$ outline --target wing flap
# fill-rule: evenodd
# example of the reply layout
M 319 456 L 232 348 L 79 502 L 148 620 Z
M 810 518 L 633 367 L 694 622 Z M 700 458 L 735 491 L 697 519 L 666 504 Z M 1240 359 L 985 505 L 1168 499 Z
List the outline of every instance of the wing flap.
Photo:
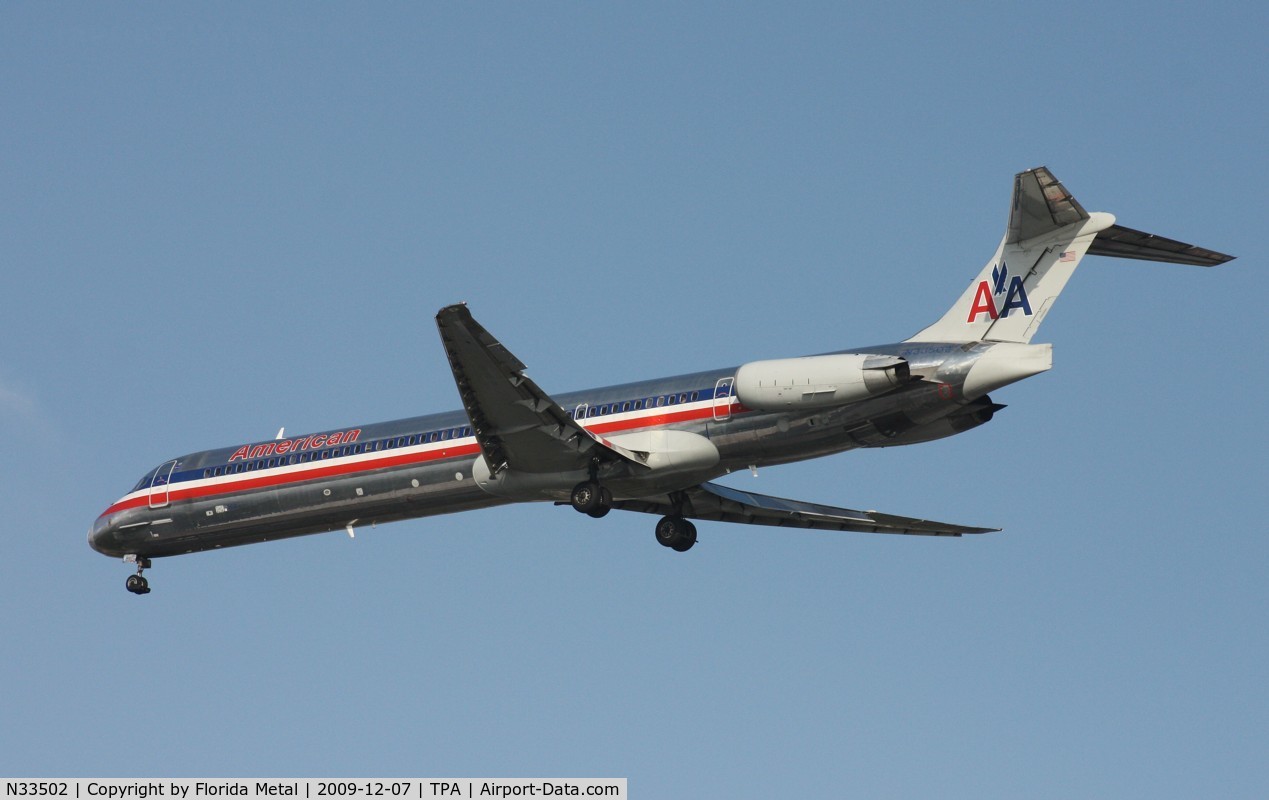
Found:
M 848 509 L 742 491 L 713 483 L 704 483 L 684 491 L 682 501 L 678 504 L 668 495 L 614 501 L 614 507 L 625 510 L 657 514 L 669 514 L 678 511 L 685 517 L 702 520 L 834 531 L 958 537 L 962 535 L 993 532 L 1000 529 L 965 526 L 867 511 Z

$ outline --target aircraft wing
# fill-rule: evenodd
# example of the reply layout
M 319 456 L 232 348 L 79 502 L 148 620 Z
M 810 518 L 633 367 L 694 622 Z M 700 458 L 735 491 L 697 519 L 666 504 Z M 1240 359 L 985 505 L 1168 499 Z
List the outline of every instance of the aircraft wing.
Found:
M 836 531 L 958 537 L 962 535 L 993 532 L 999 529 L 964 526 L 879 513 L 874 511 L 861 511 L 775 497 L 737 490 L 714 483 L 704 483 L 684 491 L 687 500 L 680 508 L 682 516 L 702 520 Z M 675 504 L 668 494 L 631 500 L 614 500 L 613 508 L 656 514 L 671 514 L 675 512 Z
M 465 305 L 453 305 L 442 309 L 435 318 L 461 399 L 491 474 L 510 468 L 530 472 L 559 472 L 586 468 L 595 457 L 603 461 L 624 461 L 645 467 L 646 455 L 601 441 L 574 421 L 566 411 L 525 374 L 526 366 L 474 319 Z

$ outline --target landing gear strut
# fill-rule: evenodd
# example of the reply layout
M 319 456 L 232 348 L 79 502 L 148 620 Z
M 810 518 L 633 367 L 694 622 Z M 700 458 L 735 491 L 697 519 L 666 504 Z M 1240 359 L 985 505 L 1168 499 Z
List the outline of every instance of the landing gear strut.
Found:
M 669 547 L 678 552 L 686 552 L 697 542 L 697 532 L 693 523 L 681 516 L 665 516 L 656 524 L 655 532 L 657 541 L 664 546 Z
M 136 574 L 129 576 L 126 581 L 126 589 L 130 592 L 139 595 L 147 594 L 151 591 L 149 587 L 148 580 L 142 574 L 144 570 L 151 567 L 151 563 L 150 559 L 142 556 L 125 556 L 125 562 L 137 564 L 137 570 Z

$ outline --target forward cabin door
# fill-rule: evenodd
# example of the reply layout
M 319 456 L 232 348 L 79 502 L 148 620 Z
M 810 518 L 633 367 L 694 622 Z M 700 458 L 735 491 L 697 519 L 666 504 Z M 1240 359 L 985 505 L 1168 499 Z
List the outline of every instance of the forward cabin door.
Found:
M 156 509 L 166 507 L 170 500 L 170 489 L 169 484 L 172 473 L 177 462 L 173 460 L 165 463 L 157 470 L 151 484 L 149 499 L 149 508 Z

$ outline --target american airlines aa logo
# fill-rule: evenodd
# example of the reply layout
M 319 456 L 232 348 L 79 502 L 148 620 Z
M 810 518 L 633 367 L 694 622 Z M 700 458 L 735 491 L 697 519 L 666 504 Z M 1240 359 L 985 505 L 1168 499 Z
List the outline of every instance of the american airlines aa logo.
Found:
M 1009 276 L 1007 265 L 1002 261 L 999 266 L 992 269 L 992 281 L 983 280 L 979 282 L 969 314 L 967 322 L 973 323 L 979 314 L 987 314 L 990 320 L 1006 317 L 1012 309 L 1021 309 L 1024 315 L 1031 316 L 1032 311 L 1021 276 Z M 997 299 L 1003 295 L 1003 304 L 997 305 Z

